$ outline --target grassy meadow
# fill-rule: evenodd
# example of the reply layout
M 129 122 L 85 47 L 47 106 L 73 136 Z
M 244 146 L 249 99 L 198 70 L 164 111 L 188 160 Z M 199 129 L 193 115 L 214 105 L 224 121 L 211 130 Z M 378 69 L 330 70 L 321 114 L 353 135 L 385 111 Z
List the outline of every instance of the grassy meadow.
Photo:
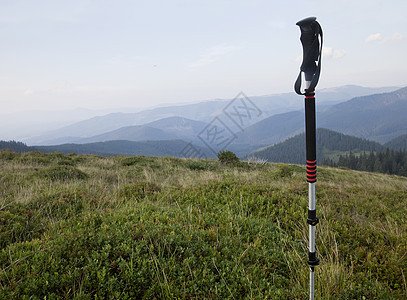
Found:
M 306 221 L 308 201 L 308 188 L 304 166 L 239 162 L 234 165 L 223 164 L 216 160 L 202 160 L 119 156 L 107 158 L 90 155 L 43 154 L 38 152 L 19 154 L 2 149 L 0 153 L 0 299 L 308 299 L 308 272 L 307 260 L 308 228 Z M 319 167 L 316 189 L 317 213 L 321 221 L 317 226 L 317 251 L 322 264 L 316 268 L 316 299 L 407 299 L 407 178 L 339 169 Z

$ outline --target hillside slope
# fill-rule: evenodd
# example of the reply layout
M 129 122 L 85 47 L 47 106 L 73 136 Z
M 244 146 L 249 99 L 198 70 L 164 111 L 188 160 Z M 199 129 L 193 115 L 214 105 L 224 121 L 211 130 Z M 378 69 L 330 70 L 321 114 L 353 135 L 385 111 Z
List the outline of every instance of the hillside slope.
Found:
M 160 129 L 147 126 L 127 126 L 105 133 L 91 137 L 78 139 L 76 142 L 81 144 L 86 143 L 102 142 L 118 140 L 137 141 L 148 141 L 169 140 L 173 140 L 178 138 L 177 136 L 166 132 Z
M 206 122 L 191 120 L 191 119 L 174 116 L 175 117 L 170 117 L 162 119 L 149 123 L 144 125 L 150 127 L 159 129 L 169 134 L 171 134 L 179 138 L 190 139 L 195 139 L 198 135 L 204 128 L 207 124 Z
M 316 141 L 317 143 L 317 160 L 321 163 L 327 160 L 337 160 L 339 154 L 351 151 L 355 152 L 364 151 L 384 151 L 385 147 L 376 142 L 370 141 L 336 132 L 322 128 L 318 128 Z M 253 152 L 246 156 L 249 157 L 254 157 L 272 162 L 276 162 L 304 164 L 306 160 L 305 132 L 279 143 Z
M 0 211 L 0 293 L 4 299 L 45 298 L 186 299 L 226 298 L 277 299 L 306 299 L 308 295 L 307 235 L 309 227 L 306 223 L 308 187 L 304 167 L 272 164 L 260 165 L 242 163 L 235 166 L 223 165 L 214 160 L 191 160 L 171 158 L 125 157 L 107 157 L 30 153 L 4 157 L 0 150 L 0 181 L 4 198 Z M 316 190 L 318 217 L 316 247 L 321 263 L 316 269 L 316 298 L 323 299 L 403 299 L 407 291 L 403 274 L 407 274 L 407 178 L 320 167 Z
M 384 146 L 395 150 L 401 150 L 399 149 L 406 150 L 407 150 L 407 134 L 406 134 L 399 136 L 384 144 Z
M 279 114 L 265 119 L 247 128 L 242 132 L 238 134 L 237 142 L 239 143 L 257 145 L 270 145 L 284 140 L 288 137 L 301 133 L 304 129 L 305 117 L 302 111 L 287 112 L 289 113 Z

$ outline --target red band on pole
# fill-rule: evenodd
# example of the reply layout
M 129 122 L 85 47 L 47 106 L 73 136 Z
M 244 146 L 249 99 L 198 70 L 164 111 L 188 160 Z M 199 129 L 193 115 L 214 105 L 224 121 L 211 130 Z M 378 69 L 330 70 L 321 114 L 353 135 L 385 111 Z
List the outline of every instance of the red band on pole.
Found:
M 314 99 L 315 97 L 315 92 L 313 91 L 308 91 L 310 92 L 307 91 L 305 95 L 305 99 Z
M 316 182 L 317 172 L 317 161 L 315 160 L 307 160 L 306 170 L 307 176 L 307 181 L 310 183 L 312 183 Z

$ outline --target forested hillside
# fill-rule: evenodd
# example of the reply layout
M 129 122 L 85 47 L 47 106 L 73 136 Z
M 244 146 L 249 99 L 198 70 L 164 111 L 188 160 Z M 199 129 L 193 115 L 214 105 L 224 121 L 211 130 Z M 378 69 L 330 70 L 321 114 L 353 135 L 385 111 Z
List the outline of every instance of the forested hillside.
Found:
M 28 146 L 24 143 L 15 141 L 4 141 L 0 140 L 0 150 L 5 149 L 7 149 L 18 153 L 22 153 L 31 151 L 35 151 L 35 148 L 33 147 Z
M 322 128 L 317 128 L 317 159 L 320 163 L 332 161 L 336 161 L 339 153 L 346 151 L 385 151 L 384 147 L 378 143 L 363 139 L 343 134 Z M 289 163 L 304 164 L 306 155 L 305 148 L 305 133 L 302 133 L 286 140 L 286 141 L 255 151 L 248 155 L 248 157 L 254 157 L 266 160 L 272 162 L 278 162 Z
M 383 145 L 383 146 L 396 150 L 407 150 L 407 134 L 406 134 L 399 136 Z
M 355 170 L 386 173 L 387 174 L 393 174 L 403 176 L 407 176 L 407 150 L 398 150 L 400 151 L 386 149 L 388 151 L 376 153 L 372 152 L 368 153 L 365 152 L 359 155 L 355 155 L 355 154 L 351 152 L 345 155 L 341 155 L 337 163 L 331 163 L 330 166 L 341 167 L 346 167 Z

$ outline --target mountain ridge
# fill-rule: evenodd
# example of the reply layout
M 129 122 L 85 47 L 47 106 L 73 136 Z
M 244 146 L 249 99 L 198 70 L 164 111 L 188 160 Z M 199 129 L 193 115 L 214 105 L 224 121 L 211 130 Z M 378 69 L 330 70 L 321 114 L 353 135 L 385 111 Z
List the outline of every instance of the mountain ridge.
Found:
M 191 104 L 172 106 L 167 106 L 150 109 L 135 113 L 111 113 L 106 115 L 94 117 L 89 119 L 74 123 L 38 136 L 22 140 L 31 145 L 53 144 L 53 140 L 63 141 L 63 137 L 73 137 L 84 138 L 102 134 L 108 132 L 127 126 L 144 125 L 165 118 L 177 116 L 208 123 L 215 117 L 221 114 L 226 106 L 233 99 L 223 99 L 217 100 L 205 101 Z M 259 96 L 253 96 L 249 97 L 262 111 L 263 118 L 278 114 L 301 109 L 303 103 L 295 93 L 291 92 L 290 93 L 274 94 Z M 350 85 L 336 88 L 324 89 L 318 91 L 318 102 L 321 106 L 344 101 L 359 95 L 367 95 L 378 91 L 389 90 L 395 90 L 395 87 L 373 88 L 369 88 Z
M 118 155 L 133 156 L 154 156 L 161 157 L 165 156 L 180 157 L 196 157 L 192 155 L 186 156 L 187 147 L 191 146 L 198 151 L 203 158 L 210 158 L 215 156 L 210 151 L 199 146 L 188 143 L 182 140 L 147 141 L 136 141 L 115 140 L 111 141 L 99 142 L 83 144 L 66 144 L 51 146 L 32 146 L 35 150 L 47 153 L 56 151 L 65 154 L 73 153 L 82 154 L 94 154 L 104 156 L 114 156 Z
M 148 126 L 142 125 L 136 126 L 130 126 L 122 127 L 118 129 L 105 133 L 98 135 L 92 137 L 79 139 L 78 143 L 82 144 L 87 143 L 99 142 L 103 142 L 115 140 L 140 141 L 172 140 L 177 139 L 177 136 L 167 133 L 160 129 Z
M 317 121 L 318 127 L 325 128 L 345 134 L 372 140 L 377 142 L 384 143 L 400 135 L 407 133 L 407 124 L 405 116 L 407 115 L 407 87 L 392 92 L 359 97 L 334 105 L 319 112 L 318 95 L 317 96 Z M 239 142 L 248 142 L 260 144 L 274 144 L 286 139 L 299 133 L 304 130 L 304 125 L 305 121 L 304 112 L 299 110 L 283 114 L 274 115 L 258 122 L 239 133 Z M 373 107 L 369 107 L 370 102 L 374 103 Z

